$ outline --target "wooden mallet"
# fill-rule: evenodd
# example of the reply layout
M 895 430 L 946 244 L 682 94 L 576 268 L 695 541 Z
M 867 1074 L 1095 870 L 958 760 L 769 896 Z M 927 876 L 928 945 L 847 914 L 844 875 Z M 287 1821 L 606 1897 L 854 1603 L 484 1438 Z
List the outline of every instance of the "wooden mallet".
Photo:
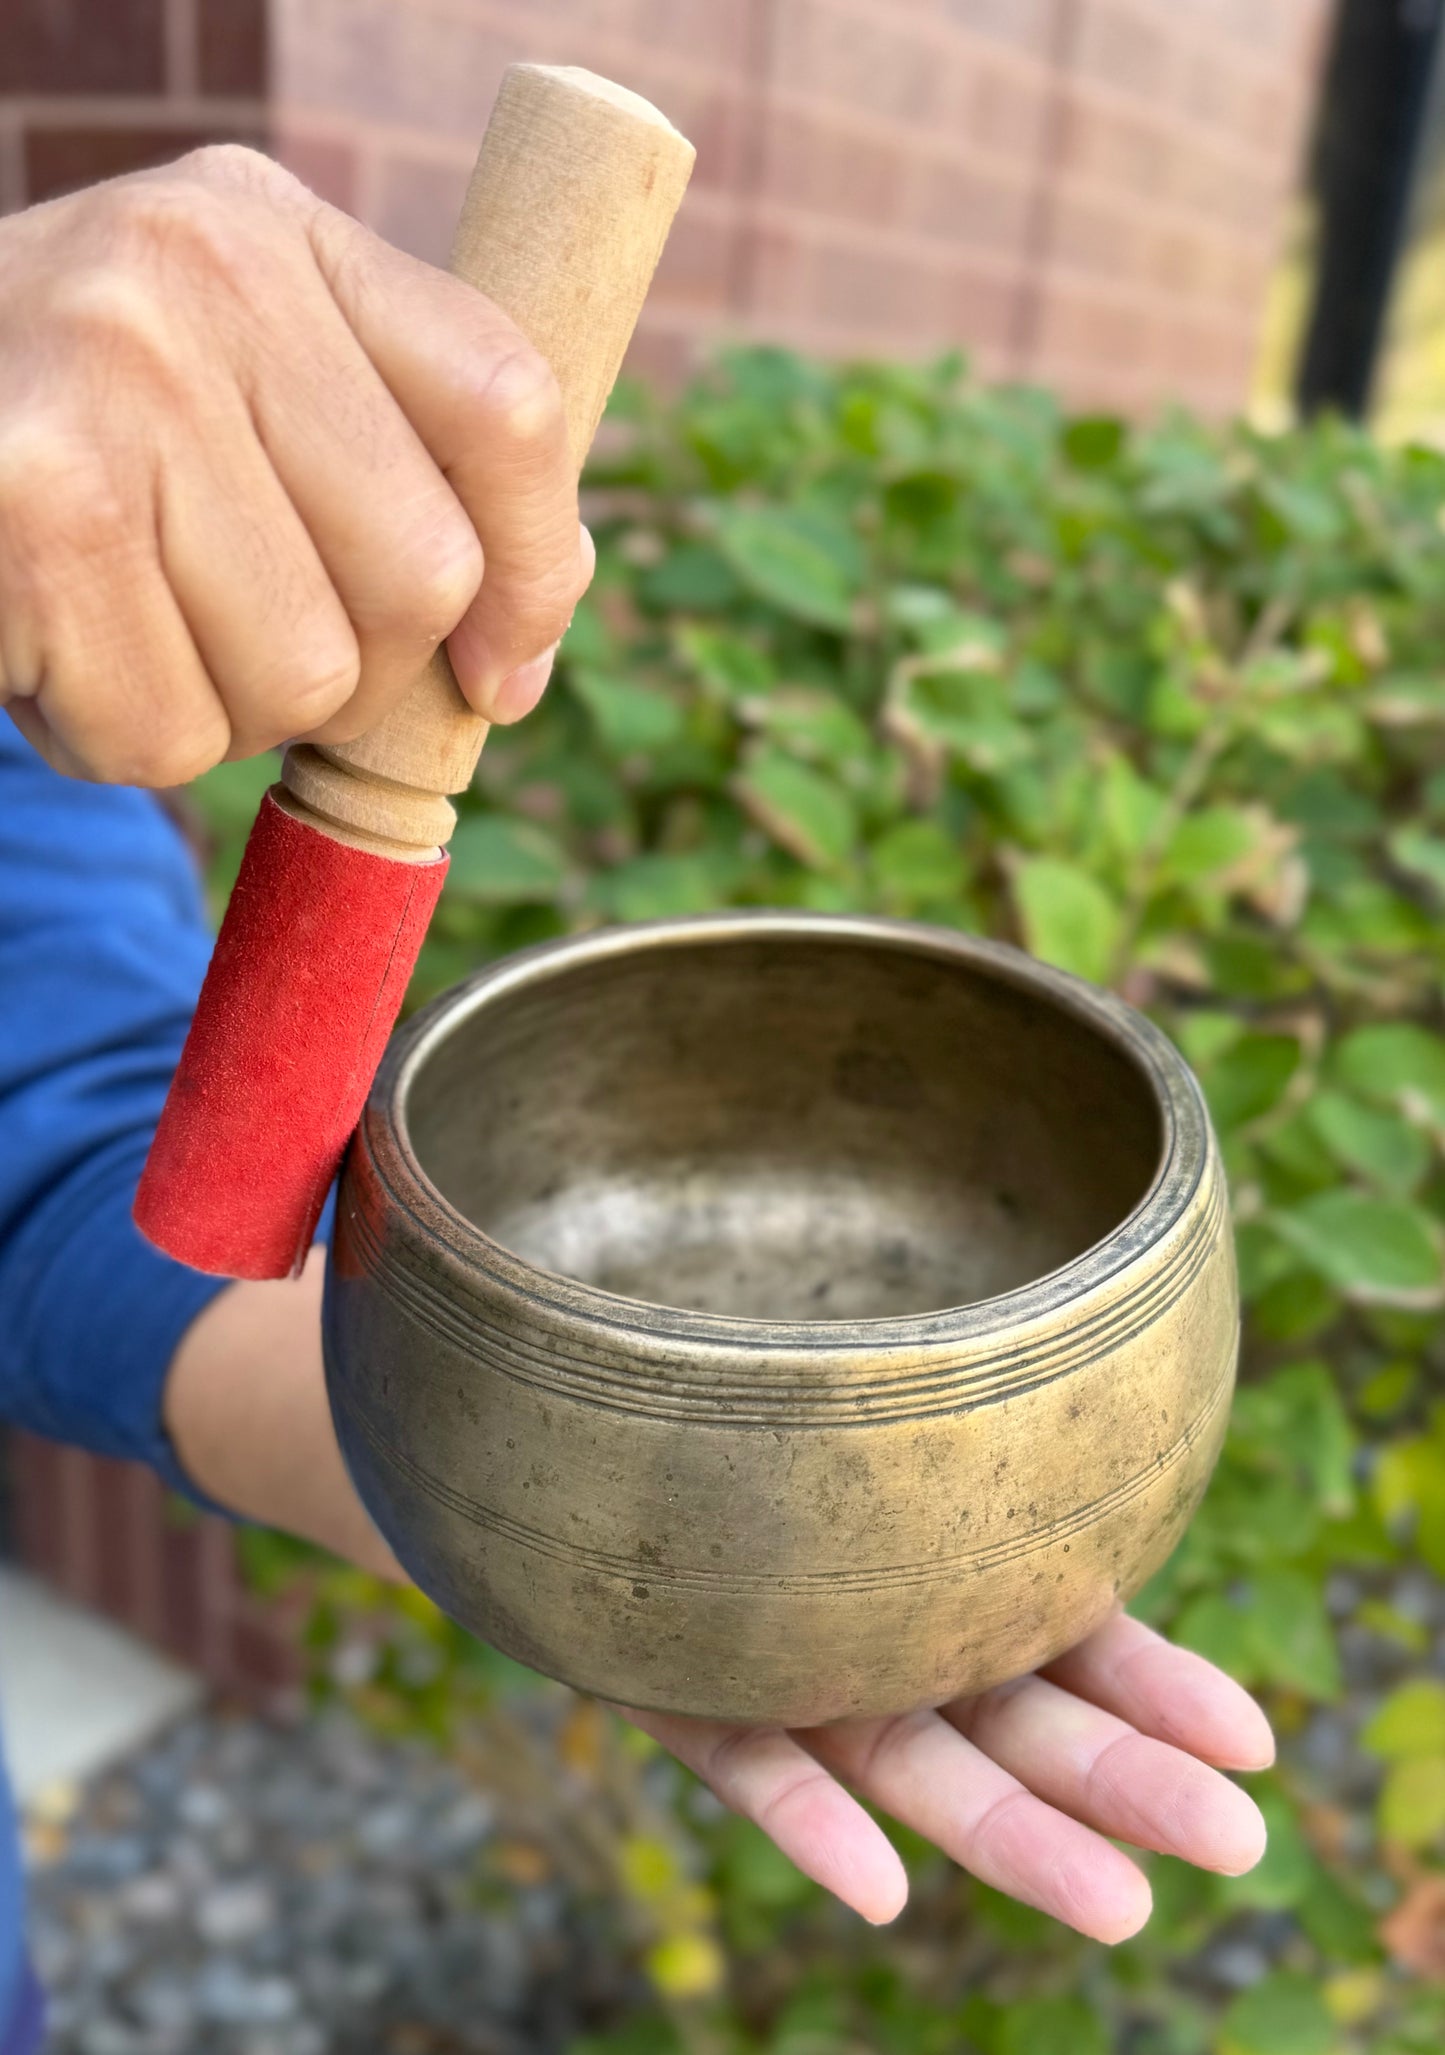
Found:
M 254 825 L 205 984 L 137 1194 L 135 1220 L 152 1242 L 192 1267 L 232 1277 L 273 1278 L 297 1273 L 395 1019 L 443 881 L 455 812 L 447 797 L 468 787 L 488 728 L 463 699 L 443 647 L 392 713 L 365 736 L 346 745 L 292 746 Z M 554 369 L 564 401 L 572 455 L 580 472 L 694 162 L 692 146 L 646 101 L 582 70 L 516 64 L 505 74 L 456 232 L 451 269 L 508 313 Z

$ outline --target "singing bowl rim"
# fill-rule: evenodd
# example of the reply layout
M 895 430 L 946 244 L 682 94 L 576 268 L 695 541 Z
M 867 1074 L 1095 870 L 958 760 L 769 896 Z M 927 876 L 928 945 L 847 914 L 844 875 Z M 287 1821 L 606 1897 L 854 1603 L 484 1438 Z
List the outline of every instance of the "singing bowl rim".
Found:
M 646 1342 L 787 1352 L 971 1342 L 1051 1318 L 1127 1270 L 1165 1239 L 1190 1208 L 1216 1146 L 1199 1086 L 1185 1061 L 1160 1029 L 1120 998 L 1004 944 L 942 927 L 882 917 L 748 909 L 622 925 L 541 943 L 490 964 L 428 1004 L 393 1038 L 369 1095 L 358 1136 L 388 1200 L 410 1219 L 416 1232 L 486 1290 L 523 1300 L 531 1312 L 587 1320 Z M 1149 1092 L 1162 1137 L 1154 1178 L 1131 1210 L 1101 1238 L 1040 1278 L 987 1298 L 921 1313 L 836 1321 L 792 1320 L 691 1310 L 613 1292 L 535 1265 L 484 1232 L 455 1207 L 424 1169 L 410 1138 L 408 1093 L 435 1048 L 481 1009 L 524 986 L 565 979 L 570 970 L 645 951 L 740 942 L 821 940 L 920 954 L 1001 980 L 1070 1016 L 1125 1056 Z

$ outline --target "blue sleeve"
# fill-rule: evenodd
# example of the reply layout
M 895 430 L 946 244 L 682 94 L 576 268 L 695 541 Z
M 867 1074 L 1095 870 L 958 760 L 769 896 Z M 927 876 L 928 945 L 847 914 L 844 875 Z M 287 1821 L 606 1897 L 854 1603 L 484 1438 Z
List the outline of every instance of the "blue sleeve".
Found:
M 180 833 L 148 794 L 72 782 L 53 774 L 0 714 L 0 1417 L 55 1439 L 147 1462 L 175 1487 L 189 1491 L 161 1422 L 162 1389 L 170 1361 L 183 1331 L 223 1283 L 173 1263 L 144 1241 L 130 1219 L 133 1194 L 204 974 L 211 946 L 197 878 Z

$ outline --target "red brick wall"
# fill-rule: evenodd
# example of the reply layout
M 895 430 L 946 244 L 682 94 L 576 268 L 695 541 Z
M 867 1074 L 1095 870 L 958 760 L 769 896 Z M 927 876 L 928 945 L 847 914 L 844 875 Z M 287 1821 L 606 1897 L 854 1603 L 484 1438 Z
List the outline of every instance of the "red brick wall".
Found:
M 696 182 L 667 254 L 634 363 L 673 370 L 720 332 L 775 336 L 820 349 L 913 352 L 962 341 L 989 375 L 1044 378 L 1077 400 L 1144 408 L 1172 396 L 1218 411 L 1243 398 L 1286 197 L 1295 178 L 1332 0 L 0 0 L 0 206 L 14 206 L 223 135 L 264 142 L 321 191 L 420 255 L 442 257 L 483 118 L 504 64 L 522 55 L 588 64 L 653 97 L 700 146 Z
M 220 1518 L 196 1515 L 168 1496 L 154 1474 L 139 1465 L 100 1458 L 12 1430 L 5 1448 L 13 1546 L 26 1567 L 77 1603 L 117 1620 L 167 1653 L 199 1670 L 214 1686 L 275 1710 L 290 1711 L 301 1699 L 305 1677 L 299 1630 L 307 1605 L 300 1589 L 289 1600 L 260 1601 L 246 1589 L 237 1565 L 235 1529 Z

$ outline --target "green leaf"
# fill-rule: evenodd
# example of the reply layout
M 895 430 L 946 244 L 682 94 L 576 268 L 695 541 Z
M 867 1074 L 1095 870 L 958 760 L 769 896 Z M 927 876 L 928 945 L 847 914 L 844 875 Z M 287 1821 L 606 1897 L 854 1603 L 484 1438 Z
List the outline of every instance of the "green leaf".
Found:
M 1062 437 L 1063 448 L 1071 464 L 1079 470 L 1098 470 L 1108 468 L 1116 459 L 1125 443 L 1126 430 L 1122 421 L 1112 415 L 1079 416 L 1067 424 Z
M 1445 1112 L 1445 1039 L 1411 1023 L 1394 1023 L 1363 1027 L 1345 1036 L 1334 1053 L 1334 1072 L 1341 1083 L 1370 1098 L 1395 1104 L 1416 1095 L 1432 1107 Z
M 598 874 L 589 886 L 588 901 L 607 917 L 622 921 L 642 921 L 711 911 L 730 895 L 741 867 L 737 859 L 724 850 L 676 854 L 646 853 Z
M 804 688 L 785 688 L 744 706 L 743 712 L 750 721 L 780 745 L 809 760 L 837 766 L 866 759 L 875 744 L 867 725 L 832 693 Z
M 705 543 L 681 543 L 644 574 L 638 585 L 643 603 L 660 612 L 676 609 L 719 611 L 736 604 L 741 596 L 739 581 L 727 559 L 719 550 Z
M 1160 871 L 1162 881 L 1185 884 L 1206 880 L 1236 865 L 1259 845 L 1261 829 L 1260 819 L 1240 808 L 1220 806 L 1198 810 L 1181 820 L 1165 852 Z
M 1121 929 L 1121 912 L 1102 885 L 1082 869 L 1052 858 L 1040 857 L 1020 861 L 1014 877 L 1014 892 L 1019 908 L 1026 945 L 1035 957 L 1100 983 L 1109 976 Z
M 1346 1188 L 1321 1193 L 1273 1216 L 1276 1228 L 1320 1274 L 1350 1297 L 1360 1302 L 1402 1306 L 1434 1304 L 1443 1277 L 1439 1231 L 1428 1213 L 1403 1201 L 1373 1197 Z
M 1283 1035 L 1247 1034 L 1206 1071 L 1202 1081 L 1213 1118 L 1223 1132 L 1260 1118 L 1279 1104 L 1299 1065 L 1302 1050 L 1296 1037 Z
M 1002 2019 L 996 2045 L 998 2055 L 1109 2055 L 1111 2039 L 1100 2017 L 1083 1997 L 1062 1995 L 1020 2000 L 1009 2006 Z
M 1253 1580 L 1249 1606 L 1251 1631 L 1256 1648 L 1257 1674 L 1267 1680 L 1319 1700 L 1333 1700 L 1342 1688 L 1339 1658 L 1332 1629 L 1318 1582 L 1304 1571 L 1279 1566 L 1261 1571 Z
M 1312 1127 L 1339 1162 L 1392 1194 L 1403 1196 L 1413 1191 L 1425 1177 L 1431 1162 L 1431 1148 L 1426 1138 L 1398 1113 L 1377 1108 L 1339 1092 L 1324 1090 L 1314 1095 L 1305 1112 Z
M 1181 1646 L 1198 1653 L 1241 1683 L 1252 1683 L 1258 1675 L 1256 1643 L 1247 1611 L 1221 1592 L 1209 1592 L 1190 1601 L 1179 1614 L 1173 1626 L 1173 1637 Z
M 735 633 L 685 620 L 676 627 L 676 644 L 685 662 L 727 699 L 766 693 L 775 683 L 776 669 L 767 655 L 754 643 Z
M 911 819 L 891 827 L 869 849 L 869 866 L 880 890 L 888 899 L 910 907 L 956 899 L 966 884 L 966 866 L 960 849 L 936 821 Z
M 445 890 L 482 904 L 505 905 L 551 901 L 562 887 L 566 873 L 566 855 L 556 839 L 537 824 L 492 813 L 469 815 L 461 821 L 449 846 L 450 863 Z
M 1114 754 L 1106 764 L 1101 784 L 1102 812 L 1112 843 L 1121 856 L 1131 858 L 1137 856 L 1156 831 L 1166 803 L 1165 794 L 1143 777 L 1126 757 Z
M 1381 1835 L 1408 1848 L 1426 1848 L 1445 1835 L 1445 1753 L 1407 1756 L 1391 1763 L 1377 1804 Z
M 861 584 L 861 565 L 837 530 L 796 510 L 722 506 L 716 516 L 719 543 L 731 567 L 754 592 L 797 619 L 847 634 L 852 628 L 854 601 Z
M 1400 828 L 1390 839 L 1389 848 L 1394 861 L 1403 869 L 1429 883 L 1440 897 L 1445 897 L 1445 840 L 1431 836 L 1416 827 Z
M 1445 1683 L 1420 1677 L 1403 1684 L 1387 1699 L 1360 1733 L 1361 1745 L 1373 1753 L 1390 1759 L 1445 1754 Z
M 1322 1361 L 1308 1360 L 1284 1365 L 1262 1381 L 1243 1384 L 1237 1394 L 1230 1429 L 1230 1447 L 1249 1451 L 1272 1466 L 1287 1465 L 1303 1472 L 1322 1508 L 1333 1517 L 1344 1517 L 1354 1503 L 1353 1472 L 1356 1437 L 1330 1365 Z
M 567 675 L 571 690 L 586 707 L 605 746 L 616 756 L 625 757 L 656 751 L 676 741 L 684 729 L 684 716 L 681 707 L 664 693 L 584 667 L 573 667 Z
M 1239 1994 L 1225 2014 L 1221 2047 L 1229 2055 L 1330 2055 L 1336 2041 L 1335 2023 L 1315 1980 L 1302 1973 L 1279 1970 Z
M 777 843 L 809 868 L 828 870 L 840 866 L 852 851 L 857 837 L 857 817 L 850 797 L 840 786 L 775 748 L 759 753 L 734 783 L 735 794 L 745 811 Z

